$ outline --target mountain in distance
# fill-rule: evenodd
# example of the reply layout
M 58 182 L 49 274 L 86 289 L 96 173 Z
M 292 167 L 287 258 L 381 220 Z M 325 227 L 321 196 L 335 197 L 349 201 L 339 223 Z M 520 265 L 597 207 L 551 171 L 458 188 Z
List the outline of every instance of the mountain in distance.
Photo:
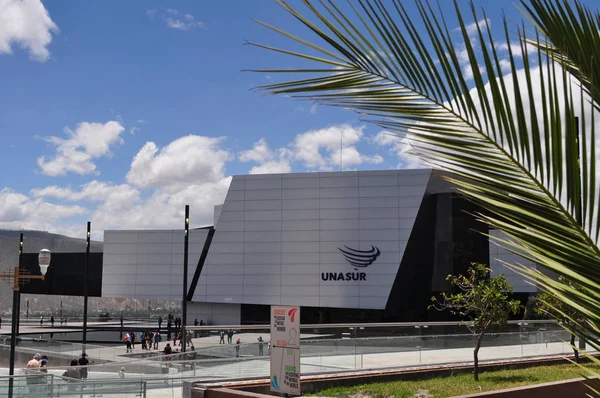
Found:
M 85 252 L 86 244 L 85 240 L 47 232 L 30 230 L 21 231 L 0 229 L 0 271 L 4 272 L 18 265 L 19 236 L 22 232 L 24 236 L 23 253 L 37 253 L 44 248 L 54 252 Z M 108 312 L 113 316 L 128 316 L 145 317 L 161 315 L 165 317 L 164 311 L 176 313 L 180 307 L 180 303 L 151 300 L 143 300 L 127 298 L 97 297 L 90 297 L 88 301 L 88 317 L 93 318 L 100 313 Z M 29 317 L 44 315 L 49 318 L 53 314 L 56 318 L 60 313 L 61 302 L 63 316 L 74 317 L 81 317 L 83 313 L 83 297 L 22 294 L 21 299 L 21 320 L 25 319 L 27 311 L 27 302 L 29 302 Z M 12 286 L 10 281 L 0 281 L 0 315 L 7 320 L 12 310 Z M 91 241 L 90 252 L 103 252 L 103 242 Z

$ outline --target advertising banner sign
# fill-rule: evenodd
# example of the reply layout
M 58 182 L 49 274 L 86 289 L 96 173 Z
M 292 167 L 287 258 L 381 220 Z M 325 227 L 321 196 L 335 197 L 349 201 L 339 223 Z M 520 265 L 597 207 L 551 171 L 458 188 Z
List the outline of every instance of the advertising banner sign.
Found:
M 288 306 L 271 306 L 271 340 L 270 359 L 271 391 L 293 395 L 300 395 L 300 307 Z

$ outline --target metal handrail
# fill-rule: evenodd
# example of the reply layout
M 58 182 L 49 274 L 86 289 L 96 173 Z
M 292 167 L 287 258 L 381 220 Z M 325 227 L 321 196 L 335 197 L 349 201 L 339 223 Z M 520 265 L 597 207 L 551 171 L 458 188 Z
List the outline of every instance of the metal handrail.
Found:
M 439 321 L 441 322 L 416 322 L 364 323 L 310 324 L 301 324 L 299 328 L 304 329 L 313 328 L 311 329 L 352 328 L 357 328 L 392 327 L 406 327 L 425 326 L 429 327 L 436 326 L 466 326 L 472 324 L 471 322 Z M 221 330 L 225 329 L 240 330 L 255 330 L 259 329 L 270 330 L 270 324 L 262 325 L 218 325 L 186 326 L 186 330 Z M 511 320 L 507 322 L 508 325 L 535 324 L 559 324 L 556 320 L 550 319 L 548 320 Z

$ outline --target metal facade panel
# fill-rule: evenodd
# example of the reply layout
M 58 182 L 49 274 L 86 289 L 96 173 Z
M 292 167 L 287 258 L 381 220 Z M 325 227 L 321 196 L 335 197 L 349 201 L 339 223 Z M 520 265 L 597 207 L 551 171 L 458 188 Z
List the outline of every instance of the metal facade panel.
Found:
M 527 282 L 524 278 L 508 267 L 504 264 L 507 263 L 513 265 L 521 265 L 525 267 L 535 269 L 537 268 L 536 264 L 517 255 L 495 244 L 490 239 L 489 246 L 489 263 L 492 277 L 493 276 L 504 274 L 508 281 L 513 287 L 513 291 L 517 293 L 537 293 L 537 287 Z M 490 230 L 489 235 L 494 238 L 507 239 L 507 236 L 498 230 Z
M 183 266 L 183 230 L 119 231 L 112 231 L 106 230 L 104 236 L 104 251 L 105 263 L 102 274 L 102 296 L 117 297 L 124 297 L 144 299 L 177 300 L 182 300 Z M 190 243 L 189 254 L 188 283 L 190 283 L 198 262 L 205 241 L 208 235 L 208 229 L 194 229 L 189 231 L 189 239 Z
M 383 171 L 290 174 L 266 176 L 234 176 L 236 194 L 228 194 L 222 208 L 237 212 L 223 218 L 223 214 L 215 227 L 214 242 L 218 243 L 213 252 L 210 248 L 203 273 L 209 277 L 199 279 L 206 286 L 193 297 L 193 301 L 213 303 L 278 304 L 282 303 L 309 306 L 384 309 L 430 176 L 430 170 L 391 170 Z M 374 261 L 366 265 L 360 261 L 350 264 L 353 255 L 360 260 L 362 256 L 375 256 Z M 243 255 L 241 261 L 225 261 L 222 256 Z M 227 252 L 227 244 L 237 245 L 231 252 Z M 345 256 L 340 247 L 352 254 Z

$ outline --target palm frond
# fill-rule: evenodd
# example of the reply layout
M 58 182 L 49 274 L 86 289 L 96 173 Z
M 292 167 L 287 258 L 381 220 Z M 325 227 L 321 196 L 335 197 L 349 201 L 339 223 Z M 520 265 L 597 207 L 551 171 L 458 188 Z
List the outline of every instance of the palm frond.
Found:
M 534 25 L 547 39 L 549 43 L 538 43 L 530 40 L 529 44 L 539 46 L 553 59 L 564 66 L 568 71 L 580 81 L 597 106 L 600 106 L 600 89 L 597 84 L 600 80 L 600 70 L 597 66 L 599 62 L 590 54 L 600 54 L 600 21 L 597 14 L 586 8 L 578 1 L 573 2 L 564 1 L 536 0 L 521 1 L 527 15 Z
M 542 274 L 526 271 L 528 277 L 537 279 L 541 286 L 569 301 L 590 316 L 582 330 L 592 337 L 600 324 L 600 251 L 597 246 L 600 230 L 598 219 L 599 199 L 595 155 L 596 92 L 598 48 L 586 43 L 598 44 L 591 30 L 599 28 L 600 16 L 578 5 L 579 17 L 588 28 L 559 28 L 549 23 L 551 18 L 564 18 L 563 11 L 554 11 L 550 0 L 532 0 L 528 10 L 542 35 L 528 37 L 526 26 L 519 27 L 514 39 L 505 20 L 503 41 L 494 40 L 490 31 L 486 14 L 477 12 L 472 4 L 467 15 L 454 3 L 460 39 L 455 39 L 442 11 L 423 1 L 416 1 L 417 16 L 411 16 L 402 1 L 356 0 L 343 7 L 333 0 L 303 1 L 306 10 L 303 14 L 284 0 L 278 0 L 280 5 L 317 37 L 317 45 L 266 24 L 267 28 L 287 37 L 307 51 L 302 52 L 259 46 L 304 60 L 320 63 L 319 68 L 291 70 L 280 68 L 260 70 L 269 73 L 303 73 L 303 78 L 266 85 L 259 88 L 273 94 L 286 94 L 328 105 L 352 109 L 369 121 L 409 138 L 415 153 L 430 164 L 452 172 L 457 190 L 488 211 L 478 216 L 492 228 L 503 231 L 507 237 L 499 243 L 542 266 L 570 279 L 582 287 L 584 293 L 565 290 Z M 575 62 L 572 58 L 577 47 L 591 62 Z M 465 15 L 482 23 L 468 30 Z M 551 32 L 560 32 L 562 43 L 555 43 Z M 503 43 L 509 55 L 499 55 Z M 509 44 L 518 41 L 517 52 Z

